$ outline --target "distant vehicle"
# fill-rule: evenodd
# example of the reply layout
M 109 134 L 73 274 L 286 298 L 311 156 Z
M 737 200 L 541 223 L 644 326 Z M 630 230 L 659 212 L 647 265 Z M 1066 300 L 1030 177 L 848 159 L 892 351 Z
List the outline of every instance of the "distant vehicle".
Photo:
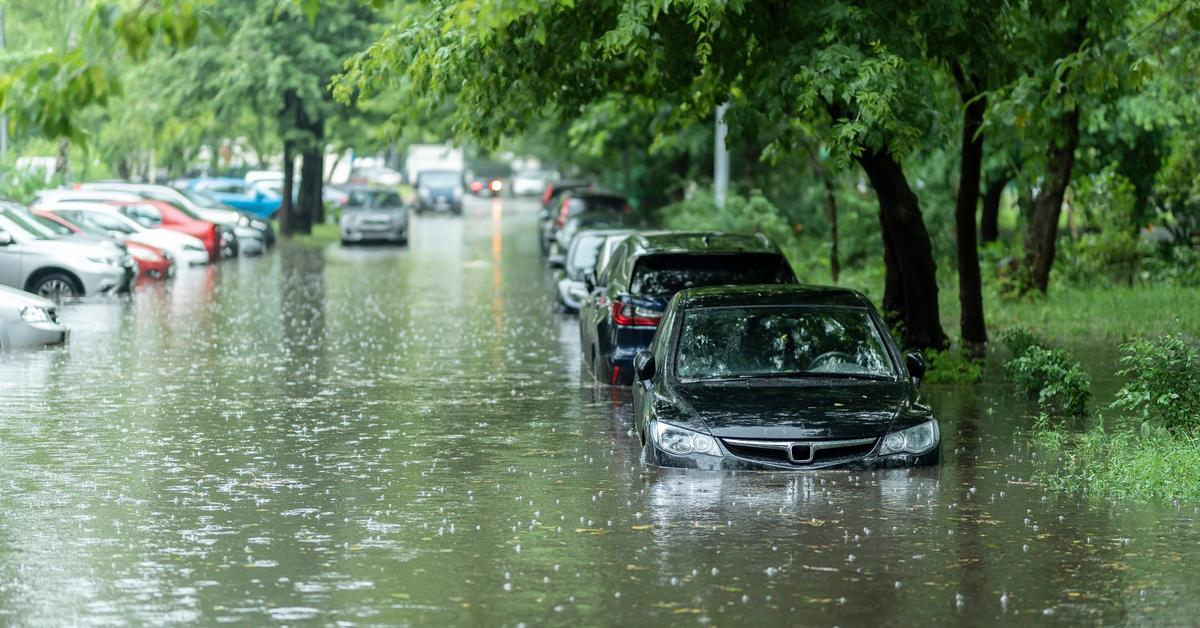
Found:
M 515 196 L 529 196 L 542 195 L 553 176 L 550 172 L 538 170 L 525 170 L 515 172 L 511 178 L 510 183 L 510 187 L 511 193 Z
M 405 245 L 408 240 L 408 219 L 406 205 L 394 189 L 359 186 L 345 186 L 344 190 L 348 196 L 340 222 L 341 244 L 346 245 L 371 241 L 384 241 Z
M 237 237 L 237 252 L 250 255 L 263 253 L 270 242 L 274 242 L 274 232 L 268 223 L 235 211 L 209 196 L 199 192 L 179 189 L 163 185 L 116 182 L 83 183 L 81 189 L 88 190 L 131 193 L 147 199 L 169 203 L 186 210 L 204 220 L 229 227 Z
M 463 185 L 461 172 L 450 170 L 429 170 L 420 174 L 416 181 L 417 201 L 417 209 L 418 213 L 429 211 L 448 211 L 455 214 L 461 214 L 463 207 Z
M 556 217 L 556 212 L 560 205 L 561 195 L 569 191 L 592 187 L 591 181 L 569 180 L 558 180 L 548 183 L 543 193 L 541 210 L 539 211 L 537 226 L 541 255 L 548 256 L 550 241 L 545 237 L 550 225 Z
M 185 265 L 202 265 L 208 263 L 210 255 L 203 242 L 195 237 L 176 231 L 160 228 L 148 228 L 109 205 L 101 203 L 71 202 L 65 201 L 53 204 L 34 206 L 38 214 L 54 216 L 81 231 L 108 236 L 121 241 L 138 243 L 169 251 L 174 259 Z
M 185 185 L 191 190 L 208 193 L 222 203 L 239 211 L 264 219 L 269 219 L 277 213 L 282 203 L 282 195 L 269 185 L 270 181 L 248 182 L 244 179 L 230 178 L 204 178 L 187 180 Z
M 373 166 L 375 167 L 360 168 L 352 170 L 349 177 L 349 183 L 353 185 L 364 185 L 390 187 L 394 188 L 400 185 L 404 182 L 404 175 L 398 171 L 384 166 Z
M 472 177 L 468 184 L 468 188 L 472 194 L 479 196 L 495 197 L 500 195 L 504 187 L 503 181 L 499 178 L 495 177 Z
M 674 296 L 664 315 L 663 324 L 650 347 L 635 356 L 634 423 L 647 463 L 661 466 L 737 470 L 798 470 L 828 468 L 885 468 L 930 465 L 939 463 L 940 427 L 930 408 L 920 400 L 916 387 L 926 368 L 919 352 L 902 357 L 876 310 L 861 293 L 841 288 L 749 285 L 687 289 Z
M 604 229 L 630 226 L 633 222 L 632 216 L 628 214 L 603 211 L 587 212 L 573 216 L 567 220 L 565 225 L 556 233 L 554 251 L 550 259 L 552 265 L 555 258 L 562 260 L 562 254 L 569 250 L 574 239 L 579 232 L 586 229 Z
M 619 193 L 585 188 L 579 188 L 564 193 L 559 197 L 558 206 L 554 213 L 554 220 L 544 223 L 543 240 L 543 250 L 549 254 L 555 252 L 558 231 L 563 228 L 571 217 L 587 212 L 589 213 L 606 212 L 612 214 L 630 214 L 631 210 L 626 196 Z
M 561 266 L 562 272 L 556 284 L 558 301 L 563 310 L 570 313 L 578 312 L 581 304 L 588 294 L 585 278 L 588 274 L 595 272 L 599 255 L 603 250 L 612 248 L 633 231 L 629 229 L 590 229 L 581 232 L 574 238 L 566 256 L 560 262 L 556 259 L 551 260 L 552 266 Z
M 174 258 L 171 253 L 163 249 L 138 242 L 126 240 L 122 242 L 126 250 L 133 258 L 137 266 L 139 278 L 146 277 L 158 279 L 173 276 L 175 272 Z M 35 219 L 52 231 L 63 236 L 83 234 L 87 234 L 101 238 L 107 238 L 107 232 L 91 225 L 87 231 L 52 213 L 36 209 L 32 214 Z
M 0 284 L 27 291 L 59 303 L 84 296 L 110 294 L 128 291 L 138 272 L 133 258 L 110 245 L 56 239 L 41 228 L 32 224 L 29 218 L 14 210 L 0 208 Z
M 457 172 L 461 181 L 466 170 L 466 162 L 463 150 L 446 144 L 414 144 L 409 146 L 405 163 L 405 175 L 410 183 L 416 184 L 423 173 L 430 171 L 438 171 L 443 172 L 450 171 Z
M 687 288 L 713 285 L 795 283 L 796 279 L 787 260 L 773 243 L 764 236 L 700 233 L 631 234 L 618 245 L 607 265 L 598 276 L 588 277 L 589 295 L 584 301 L 580 313 L 581 346 L 586 364 L 597 381 L 613 385 L 628 385 L 633 381 L 632 361 L 635 354 L 649 345 L 668 302 L 674 293 Z
M 58 320 L 57 307 L 52 301 L 27 292 L 6 286 L 0 286 L 0 350 L 60 344 L 65 343 L 70 331 Z

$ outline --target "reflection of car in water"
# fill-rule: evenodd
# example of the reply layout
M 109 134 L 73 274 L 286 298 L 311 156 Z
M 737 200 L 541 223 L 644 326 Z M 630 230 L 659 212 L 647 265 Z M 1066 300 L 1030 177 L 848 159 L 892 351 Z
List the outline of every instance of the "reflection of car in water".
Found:
M 795 277 L 786 259 L 766 237 L 699 232 L 694 233 L 631 234 L 620 243 L 598 277 L 588 279 L 593 288 L 580 309 L 581 346 L 585 362 L 598 382 L 615 385 L 630 385 L 633 380 L 631 365 L 634 355 L 649 345 L 666 305 L 675 292 L 685 288 L 716 285 L 780 283 L 795 283 Z
M 916 385 L 924 371 L 924 360 L 913 352 L 904 361 L 874 308 L 863 295 L 848 289 L 773 285 L 702 288 L 680 291 L 668 306 L 654 343 L 633 360 L 637 383 L 634 388 L 635 429 L 643 445 L 645 460 L 655 465 L 711 469 L 805 469 L 839 467 L 903 467 L 936 464 L 939 458 L 940 428 L 929 407 L 920 400 Z

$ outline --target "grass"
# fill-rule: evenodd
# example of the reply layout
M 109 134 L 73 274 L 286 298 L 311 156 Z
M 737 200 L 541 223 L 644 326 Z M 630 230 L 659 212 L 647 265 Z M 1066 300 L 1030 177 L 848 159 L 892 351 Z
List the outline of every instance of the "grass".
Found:
M 291 237 L 291 241 L 306 246 L 322 247 L 339 241 L 340 236 L 338 224 L 327 222 L 314 225 L 311 234 L 297 234 Z M 278 233 L 278 223 L 273 226 Z
M 1084 492 L 1100 497 L 1146 500 L 1183 500 L 1194 501 L 1200 498 L 1200 444 L 1195 437 L 1172 434 L 1164 430 L 1143 430 L 1139 432 L 1128 428 L 1106 429 L 1100 424 L 1082 433 L 1072 433 L 1061 430 L 1035 431 L 1034 441 L 1038 444 L 1057 453 L 1062 461 L 1058 468 L 1045 472 L 1045 479 L 1056 489 L 1074 492 Z

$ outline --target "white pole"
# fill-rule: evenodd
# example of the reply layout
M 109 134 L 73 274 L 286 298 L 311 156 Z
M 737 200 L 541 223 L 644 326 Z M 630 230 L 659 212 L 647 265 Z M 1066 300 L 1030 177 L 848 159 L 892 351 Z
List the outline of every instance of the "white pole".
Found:
M 8 118 L 4 115 L 0 115 L 0 159 L 6 158 L 8 149 L 8 128 L 7 130 Z M 5 6 L 0 3 L 0 51 L 4 50 L 6 46 L 5 21 Z
M 714 199 L 718 208 L 724 208 L 729 182 L 729 154 L 726 142 L 728 128 L 725 122 L 725 114 L 728 108 L 728 103 L 723 103 L 716 108 L 714 158 Z

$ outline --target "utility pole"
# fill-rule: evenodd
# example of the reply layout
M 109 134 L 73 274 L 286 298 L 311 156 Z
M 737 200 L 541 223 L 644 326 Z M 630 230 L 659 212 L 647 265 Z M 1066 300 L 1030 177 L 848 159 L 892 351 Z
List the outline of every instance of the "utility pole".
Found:
M 717 207 L 723 210 L 725 203 L 729 182 L 729 154 L 726 142 L 728 128 L 725 122 L 725 114 L 728 108 L 728 103 L 722 103 L 716 108 L 715 129 L 714 160 L 714 199 Z
M 6 158 L 8 150 L 8 119 L 6 115 L 0 114 L 0 159 Z M 0 54 L 6 47 L 5 14 L 5 8 L 4 4 L 0 4 Z

